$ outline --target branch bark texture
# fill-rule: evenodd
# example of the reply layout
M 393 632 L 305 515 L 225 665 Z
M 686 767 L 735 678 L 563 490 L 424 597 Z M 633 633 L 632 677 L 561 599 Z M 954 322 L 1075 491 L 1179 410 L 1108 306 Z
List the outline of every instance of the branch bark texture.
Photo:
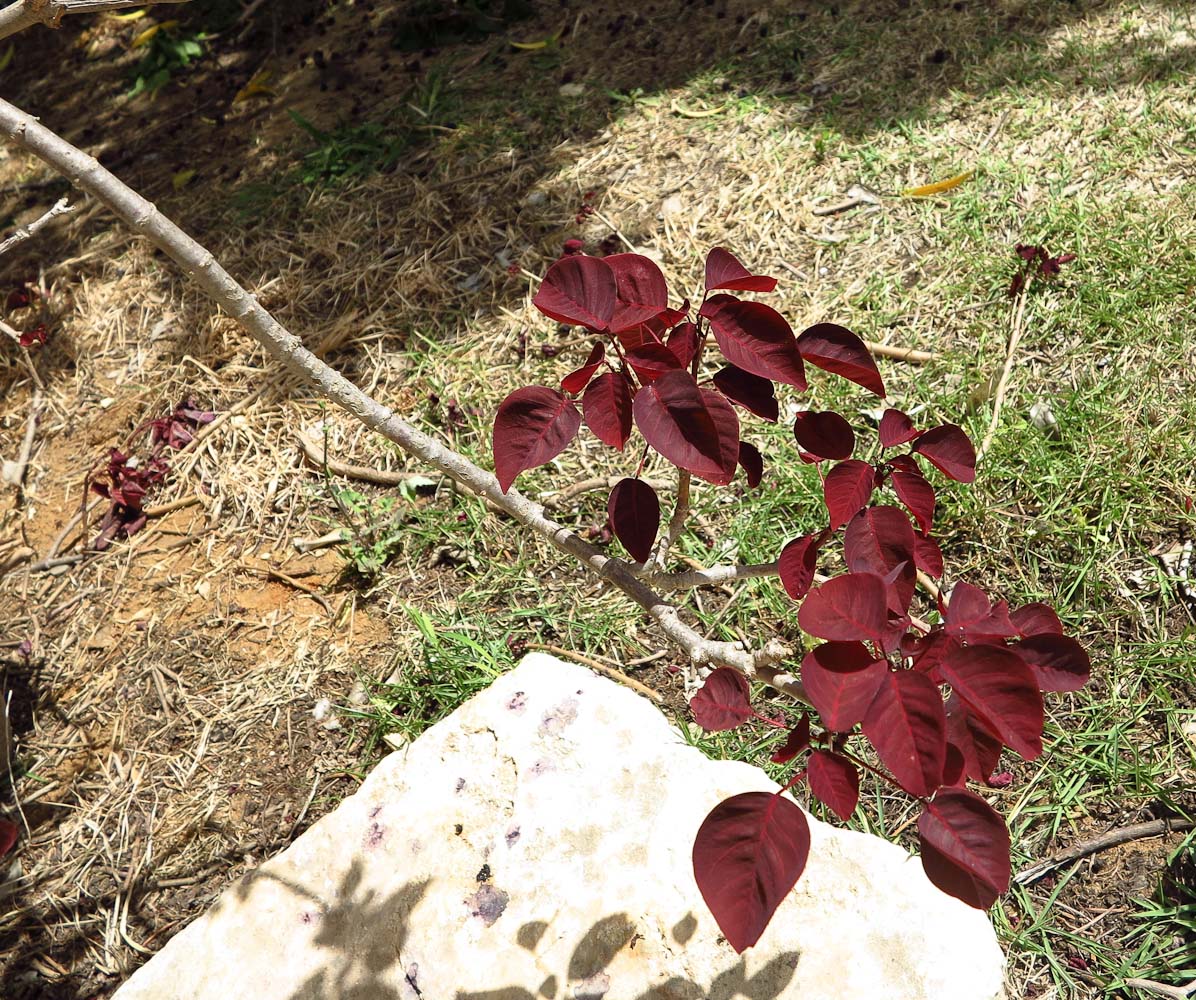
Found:
M 39 23 L 51 28 L 58 28 L 64 14 L 93 13 L 105 10 L 147 5 L 144 0 L 19 0 L 0 11 L 0 40 Z M 156 3 L 174 4 L 188 2 L 188 0 L 152 0 Z
M 136 231 L 173 259 L 209 296 L 260 342 L 280 363 L 361 422 L 511 516 L 602 577 L 643 608 L 669 638 L 697 665 L 729 665 L 750 676 L 772 667 L 789 654 L 788 648 L 774 639 L 753 653 L 738 643 L 706 639 L 682 621 L 676 609 L 635 576 L 624 561 L 608 556 L 544 514 L 544 508 L 514 491 L 505 495 L 492 475 L 395 415 L 312 354 L 215 260 L 213 255 L 97 162 L 6 101 L 0 100 L 0 132 L 65 176 L 75 186 L 93 195 Z

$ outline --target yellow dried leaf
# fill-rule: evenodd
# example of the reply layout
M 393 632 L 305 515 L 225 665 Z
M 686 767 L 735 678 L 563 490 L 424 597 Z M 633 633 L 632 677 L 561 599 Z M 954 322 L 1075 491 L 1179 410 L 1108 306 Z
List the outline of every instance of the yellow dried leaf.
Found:
M 178 20 L 168 20 L 152 26 L 137 35 L 131 43 L 130 48 L 137 48 L 142 47 L 150 43 L 157 33 L 164 30 L 168 31 L 178 26 Z
M 273 96 L 276 92 L 267 85 L 273 75 L 272 71 L 267 69 L 261 69 L 253 75 L 246 85 L 237 92 L 233 99 L 234 104 L 242 102 L 254 96 Z
M 141 9 L 125 14 L 109 14 L 109 16 L 118 21 L 125 22 L 130 22 L 138 20 L 144 17 L 149 12 L 145 9 Z
M 974 170 L 969 170 L 941 181 L 936 182 L 918 187 L 906 189 L 901 192 L 901 197 L 924 197 L 939 194 L 956 188 L 971 178 L 974 174 Z
M 9 64 L 14 54 L 14 45 L 10 44 L 3 56 L 0 56 L 0 71 L 3 71 Z
M 552 39 L 546 39 L 538 41 L 524 43 L 512 41 L 511 44 L 513 48 L 525 51 L 539 50 L 547 47 Z
M 196 173 L 196 169 L 185 169 L 176 173 L 172 177 L 172 187 L 177 192 L 182 190 L 194 177 Z

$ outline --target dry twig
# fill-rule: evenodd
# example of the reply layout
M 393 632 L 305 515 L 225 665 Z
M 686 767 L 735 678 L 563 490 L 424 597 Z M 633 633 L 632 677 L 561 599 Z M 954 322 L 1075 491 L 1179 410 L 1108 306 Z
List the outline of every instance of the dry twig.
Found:
M 1025 868 L 1014 876 L 1013 882 L 1023 885 L 1031 884 L 1059 867 L 1094 853 L 1111 848 L 1130 841 L 1162 835 L 1171 832 L 1180 832 L 1196 829 L 1196 821 L 1185 819 L 1160 819 L 1115 829 L 1072 847 L 1047 860 Z
M 19 227 L 8 237 L 0 243 L 0 255 L 4 254 L 13 247 L 32 238 L 55 217 L 75 211 L 76 206 L 68 205 L 68 199 L 64 197 L 60 200 L 39 218 L 25 226 Z
M 145 6 L 145 0 L 20 0 L 0 11 L 0 40 L 39 23 L 51 28 L 59 28 L 63 15 L 91 13 L 134 6 Z M 188 2 L 188 0 L 152 0 L 157 3 L 174 4 Z
M 1027 277 L 1021 291 L 1013 317 L 1006 357 L 995 391 L 992 417 L 988 428 L 980 446 L 977 450 L 978 463 L 987 453 L 995 435 L 1015 356 L 1024 328 L 1024 313 L 1028 293 L 1033 278 Z
M 615 668 L 583 654 L 554 645 L 538 643 L 527 643 L 525 648 L 543 651 L 573 659 L 600 672 L 659 704 L 664 704 L 664 698 L 656 691 Z

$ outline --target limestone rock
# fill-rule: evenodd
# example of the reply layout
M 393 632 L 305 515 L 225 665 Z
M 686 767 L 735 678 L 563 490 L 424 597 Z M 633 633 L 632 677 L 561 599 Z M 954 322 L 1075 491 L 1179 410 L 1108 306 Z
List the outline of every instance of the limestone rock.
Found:
M 250 873 L 118 990 L 118 1000 L 642 1000 L 752 999 L 989 1000 L 1001 996 L 1003 960 L 987 917 L 931 887 L 917 859 L 891 843 L 811 820 L 813 843 L 807 869 L 756 947 L 739 956 L 722 940 L 694 884 L 690 858 L 694 833 L 715 803 L 737 792 L 776 789 L 760 770 L 742 763 L 708 761 L 638 695 L 579 667 L 536 653 L 410 745 L 382 760 L 359 791 L 277 857 Z

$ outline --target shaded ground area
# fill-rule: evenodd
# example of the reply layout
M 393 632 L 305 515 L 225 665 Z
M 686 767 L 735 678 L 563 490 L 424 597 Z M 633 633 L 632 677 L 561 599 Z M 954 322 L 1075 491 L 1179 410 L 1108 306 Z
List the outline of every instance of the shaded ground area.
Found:
M 970 578 L 1027 600 L 1051 596 L 1099 663 L 1092 695 L 1055 705 L 1056 753 L 1038 765 L 1012 764 L 1016 784 L 999 796 L 1025 863 L 1113 826 L 1192 809 L 1190 609 L 1177 585 L 1193 484 L 1191 345 L 1180 318 L 1192 299 L 1193 26 L 1185 4 L 1087 3 L 498 3 L 241 4 L 215 0 L 122 20 L 108 16 L 23 35 L 0 79 L 7 97 L 89 151 L 193 233 L 311 347 L 390 406 L 489 465 L 489 415 L 510 387 L 557 378 L 589 345 L 529 309 L 530 282 L 575 234 L 595 253 L 632 247 L 657 257 L 677 289 L 693 287 L 706 247 L 721 242 L 783 280 L 778 306 L 798 326 L 829 318 L 872 339 L 939 352 L 929 367 L 885 366 L 895 400 L 987 426 L 986 383 L 1004 358 L 1009 246 L 1030 239 L 1081 254 L 1063 290 L 1038 304 L 985 485 L 946 507 L 947 556 Z M 299 433 L 338 459 L 395 471 L 406 459 L 310 398 L 158 256 L 88 201 L 24 250 L 0 259 L 0 289 L 26 281 L 46 292 L 30 311 L 6 311 L 10 325 L 48 324 L 50 342 L 27 353 L 0 340 L 0 454 L 15 455 L 32 412 L 39 418 L 26 482 L 0 499 L 0 637 L 16 744 L 5 812 L 22 826 L 0 913 L 0 996 L 101 997 L 222 889 L 333 806 L 384 748 L 383 733 L 413 736 L 510 663 L 527 642 L 577 649 L 619 665 L 682 709 L 675 653 L 592 580 L 468 500 L 427 482 L 397 492 L 330 474 L 302 454 Z M 1119 995 L 1119 975 L 1191 973 L 1191 858 L 1174 835 L 1121 847 L 1013 896 L 996 921 L 1013 951 L 1014 995 Z M 99 556 L 84 555 L 105 505 L 72 526 L 112 448 L 146 454 L 145 424 L 189 395 L 218 416 L 178 455 L 146 529 Z M 680 552 L 700 562 L 767 559 L 819 517 L 817 489 L 797 463 L 790 435 L 762 428 L 778 484 L 767 498 L 698 496 L 704 527 Z M 694 615 L 715 635 L 753 634 L 764 617 L 793 639 L 797 626 L 774 584 L 698 594 Z M 0 153 L 0 222 L 34 219 L 68 187 L 36 163 Z M 894 198 L 899 190 L 977 167 L 978 181 L 928 203 Z M 893 835 L 908 807 L 875 791 L 856 823 Z M 565 481 L 622 468 L 589 442 L 562 464 Z M 880 193 L 882 208 L 821 215 L 854 182 Z M 580 498 L 561 515 L 601 539 L 603 498 Z M 1055 405 L 1063 441 L 1037 433 L 1026 414 L 1042 398 Z M 343 547 L 295 548 L 341 526 L 351 540 Z M 561 484 L 548 472 L 527 476 L 526 491 L 544 495 Z M 762 742 L 709 746 L 759 761 Z M 819 406 L 848 398 L 820 388 Z

